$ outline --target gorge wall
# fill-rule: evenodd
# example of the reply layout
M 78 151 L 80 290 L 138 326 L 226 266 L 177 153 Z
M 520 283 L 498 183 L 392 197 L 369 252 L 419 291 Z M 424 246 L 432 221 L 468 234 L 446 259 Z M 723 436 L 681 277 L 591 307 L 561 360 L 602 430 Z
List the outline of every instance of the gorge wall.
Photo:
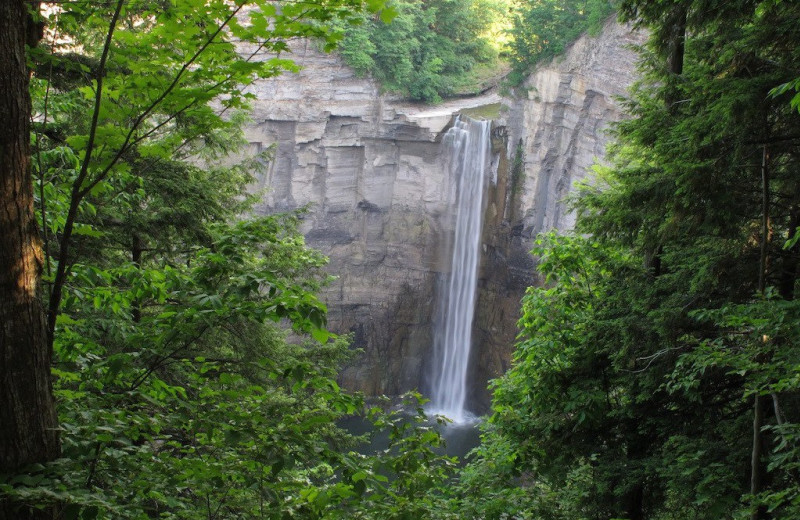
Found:
M 309 41 L 292 46 L 292 58 L 303 68 L 297 73 L 259 82 L 250 89 L 256 97 L 251 124 L 246 130 L 251 155 L 272 147 L 273 159 L 264 163 L 253 189 L 264 193 L 257 210 L 265 213 L 310 206 L 302 227 L 308 244 L 331 257 L 328 271 L 338 278 L 322 294 L 329 308 L 329 328 L 336 333 L 352 333 L 363 354 L 342 372 L 342 385 L 371 394 L 397 394 L 409 389 L 425 389 L 431 349 L 437 289 L 449 267 L 456 183 L 446 173 L 439 155 L 439 140 L 455 114 L 482 105 L 502 106 L 492 132 L 494 181 L 490 186 L 485 214 L 471 380 L 476 382 L 470 401 L 479 412 L 489 403 L 484 383 L 507 369 L 516 331 L 520 299 L 527 287 L 535 282 L 534 263 L 528 252 L 538 231 L 570 228 L 575 220 L 561 201 L 596 158 L 602 158 L 608 137 L 602 130 L 623 115 L 613 96 L 622 95 L 634 76 L 634 53 L 626 46 L 643 41 L 641 36 L 611 22 L 599 37 L 578 39 L 563 57 L 539 68 L 525 83 L 525 96 L 504 98 L 497 93 L 449 102 L 431 109 L 384 95 L 371 80 L 359 78 L 334 55 L 323 54 Z

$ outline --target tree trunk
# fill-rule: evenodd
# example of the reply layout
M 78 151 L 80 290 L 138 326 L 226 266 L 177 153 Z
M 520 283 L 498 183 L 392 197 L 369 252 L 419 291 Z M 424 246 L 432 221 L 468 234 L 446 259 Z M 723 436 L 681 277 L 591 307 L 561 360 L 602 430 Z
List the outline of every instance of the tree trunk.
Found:
M 761 461 L 763 440 L 762 432 L 763 420 L 763 398 L 756 394 L 754 398 L 753 423 L 753 439 L 751 457 L 751 472 L 750 493 L 754 498 L 762 491 L 763 481 L 763 470 Z M 751 516 L 751 520 L 761 520 L 767 518 L 766 513 L 766 509 L 762 506 L 756 506 L 752 511 Z
M 687 20 L 688 12 L 685 6 L 680 5 L 674 7 L 670 14 L 669 27 L 670 32 L 667 49 L 668 57 L 668 66 L 670 73 L 677 76 L 682 75 L 684 62 L 685 50 L 685 43 L 687 27 Z
M 645 490 L 643 479 L 637 479 L 636 484 L 632 485 L 622 497 L 623 517 L 629 520 L 643 520 L 645 517 L 644 512 Z M 645 460 L 648 455 L 648 448 L 651 444 L 645 435 L 638 433 L 638 425 L 631 422 L 630 429 L 630 440 L 628 444 L 627 455 L 627 459 L 632 466 L 637 468 L 636 472 L 641 474 L 641 461 Z
M 41 241 L 35 217 L 32 180 L 30 168 L 30 128 L 31 106 L 25 44 L 36 44 L 40 37 L 39 28 L 29 17 L 29 9 L 37 9 L 39 4 L 20 0 L 1 0 L 0 5 L 0 166 L 0 467 L 4 473 L 12 473 L 34 463 L 42 463 L 55 459 L 60 451 L 55 408 L 50 375 L 51 354 L 47 339 L 45 313 L 41 295 L 40 281 L 43 259 Z M 19 509 L 19 505 L 0 498 L 0 520 L 15 519 L 52 518 L 52 512 Z
M 676 115 L 678 108 L 678 103 L 682 97 L 679 92 L 677 78 L 683 74 L 688 11 L 686 6 L 678 5 L 673 7 L 669 15 L 668 27 L 670 32 L 667 34 L 666 49 L 667 54 L 666 58 L 669 74 L 665 96 L 665 104 L 668 111 L 671 115 Z
M 761 173 L 762 181 L 762 217 L 761 228 L 758 290 L 761 296 L 765 295 L 767 281 L 769 234 L 770 210 L 768 156 L 767 147 L 763 146 Z M 756 496 L 763 490 L 764 472 L 761 459 L 764 441 L 762 429 L 763 425 L 763 399 L 757 392 L 754 398 L 753 421 L 753 436 L 751 456 L 751 468 L 750 493 L 756 501 Z M 766 509 L 762 506 L 755 506 L 751 514 L 751 520 L 760 520 L 766 518 Z M 755 361 L 764 362 L 763 356 L 757 356 Z
M 769 268 L 769 261 L 768 252 L 771 239 L 770 218 L 770 198 L 769 153 L 765 144 L 762 151 L 761 181 L 762 179 L 762 208 L 761 229 L 760 250 L 759 269 L 758 290 L 763 298 L 767 285 L 767 276 Z

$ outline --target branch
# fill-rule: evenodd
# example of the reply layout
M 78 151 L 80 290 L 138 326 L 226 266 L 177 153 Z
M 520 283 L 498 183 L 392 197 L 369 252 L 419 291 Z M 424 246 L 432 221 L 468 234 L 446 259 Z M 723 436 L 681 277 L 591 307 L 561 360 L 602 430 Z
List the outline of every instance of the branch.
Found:
M 109 28 L 104 45 L 97 74 L 97 89 L 95 95 L 95 104 L 84 159 L 79 174 L 73 185 L 70 204 L 59 249 L 59 261 L 49 304 L 48 323 L 48 341 L 51 348 L 53 343 L 56 320 L 62 297 L 63 289 L 66 277 L 66 259 L 79 204 L 82 198 L 80 194 L 80 187 L 87 176 L 95 141 L 101 105 L 103 81 L 107 61 L 115 28 L 125 0 L 118 0 L 115 10 L 109 23 Z
M 139 376 L 133 381 L 129 387 L 128 391 L 133 391 L 143 384 L 150 375 L 167 361 L 183 350 L 188 348 L 199 338 L 205 333 L 209 326 L 207 323 L 191 338 L 186 339 L 182 344 L 166 355 L 158 359 Z
M 59 248 L 59 262 L 49 305 L 48 322 L 48 340 L 52 349 L 56 321 L 62 298 L 66 275 L 65 261 L 69 248 L 79 205 L 88 192 L 106 177 L 123 156 L 139 140 L 133 140 L 133 136 L 140 125 L 177 86 L 185 73 L 243 7 L 244 4 L 239 4 L 209 38 L 181 68 L 167 88 L 137 117 L 126 136 L 125 140 L 106 168 L 92 181 L 87 189 L 81 189 L 88 175 L 98 125 L 102 93 L 103 78 L 115 28 L 125 0 L 118 0 L 115 11 L 109 24 L 109 28 L 103 49 L 97 77 L 97 90 L 95 96 L 95 104 L 84 159 L 78 176 L 74 182 L 69 208 Z
M 745 141 L 745 144 L 762 146 L 781 142 L 797 140 L 800 139 L 800 134 L 793 135 L 789 135 L 774 137 L 767 139 L 761 139 Z
M 132 146 L 139 142 L 142 139 L 133 139 L 133 136 L 138 128 L 142 123 L 178 85 L 184 74 L 189 68 L 202 54 L 223 30 L 242 8 L 244 4 L 240 4 L 237 8 L 233 10 L 230 14 L 209 38 L 181 68 L 168 86 L 134 121 L 122 145 L 109 164 L 99 176 L 104 178 L 128 150 Z

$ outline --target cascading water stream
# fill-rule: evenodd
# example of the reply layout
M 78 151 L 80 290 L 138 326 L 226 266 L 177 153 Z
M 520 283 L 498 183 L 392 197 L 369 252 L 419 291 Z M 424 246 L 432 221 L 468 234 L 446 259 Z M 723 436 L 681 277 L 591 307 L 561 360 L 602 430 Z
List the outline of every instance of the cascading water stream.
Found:
M 490 121 L 477 121 L 459 118 L 443 138 L 442 145 L 451 177 L 457 182 L 456 225 L 450 273 L 444 290 L 440 292 L 439 301 L 441 316 L 434 337 L 434 349 L 437 363 L 432 372 L 432 393 L 430 412 L 447 416 L 456 423 L 464 423 L 471 417 L 465 410 L 467 391 L 467 376 L 471 345 L 472 325 L 475 308 L 481 231 L 483 216 L 483 203 L 490 151 Z

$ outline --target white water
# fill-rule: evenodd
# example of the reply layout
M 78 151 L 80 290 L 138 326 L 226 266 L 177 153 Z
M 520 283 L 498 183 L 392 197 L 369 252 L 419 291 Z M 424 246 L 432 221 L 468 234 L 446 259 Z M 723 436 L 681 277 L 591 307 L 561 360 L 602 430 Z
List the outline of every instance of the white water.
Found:
M 490 155 L 490 121 L 475 121 L 468 119 L 458 121 L 443 137 L 442 146 L 451 176 L 457 183 L 456 225 L 450 274 L 445 285 L 445 290 L 440 292 L 439 305 L 442 313 L 434 338 L 434 350 L 437 362 L 432 373 L 432 395 L 429 412 L 446 416 L 456 423 L 467 423 L 474 417 L 466 411 L 467 381 L 468 365 L 471 346 L 471 335 L 475 306 L 485 183 Z

